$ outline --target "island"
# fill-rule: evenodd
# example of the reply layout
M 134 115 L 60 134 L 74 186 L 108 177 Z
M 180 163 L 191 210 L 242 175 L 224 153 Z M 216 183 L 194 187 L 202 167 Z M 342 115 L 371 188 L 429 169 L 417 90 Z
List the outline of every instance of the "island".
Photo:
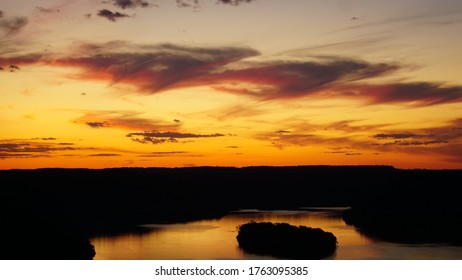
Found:
M 250 222 L 240 226 L 238 232 L 237 239 L 240 248 L 249 253 L 288 259 L 308 259 L 312 260 L 325 258 L 331 255 L 336 251 L 337 245 L 337 239 L 332 233 L 326 232 L 319 228 L 312 228 L 304 226 L 296 226 L 285 223 L 255 222 Z

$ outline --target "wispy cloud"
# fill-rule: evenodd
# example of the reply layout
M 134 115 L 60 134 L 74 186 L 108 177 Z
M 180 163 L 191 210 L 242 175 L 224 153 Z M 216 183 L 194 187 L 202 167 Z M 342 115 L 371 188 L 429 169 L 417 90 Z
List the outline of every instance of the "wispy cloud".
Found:
M 421 129 L 415 129 L 388 131 L 382 134 L 377 134 L 372 137 L 378 140 L 374 142 L 374 148 L 379 151 L 392 152 L 400 152 L 418 155 L 432 154 L 444 158 L 445 161 L 462 163 L 462 119 L 456 119 L 437 127 L 432 127 Z
M 371 103 L 408 103 L 417 106 L 424 106 L 456 102 L 462 101 L 462 86 L 456 86 L 446 85 L 442 83 L 428 82 L 421 82 L 419 83 L 395 83 L 380 85 L 371 85 L 357 86 L 351 90 L 356 94 L 359 94 L 363 97 L 370 100 Z
M 101 9 L 103 10 L 99 10 L 97 14 L 98 16 L 103 17 L 109 20 L 110 21 L 115 22 L 119 19 L 123 18 L 130 17 L 130 15 L 121 13 L 116 11 L 116 12 L 106 9 Z
M 175 131 L 182 126 L 182 123 L 174 120 L 170 122 L 145 118 L 140 117 L 141 113 L 137 112 L 111 111 L 88 111 L 81 117 L 74 120 L 75 123 L 82 124 L 94 128 L 114 128 L 128 130 L 140 130 L 147 131 L 156 130 L 165 131 L 163 130 Z
M 55 65 L 78 67 L 85 69 L 81 77 L 87 79 L 96 78 L 105 79 L 112 76 L 112 83 L 126 83 L 135 85 L 142 92 L 154 93 L 172 88 L 207 84 L 202 78 L 213 76 L 213 72 L 220 71 L 226 65 L 234 61 L 238 61 L 259 54 L 256 50 L 240 47 L 207 48 L 197 47 L 190 47 L 170 44 L 152 45 L 134 45 L 126 42 L 117 41 L 104 44 L 84 44 L 72 55 L 53 61 Z
M 35 137 L 37 138 L 21 139 L 0 139 L 0 160 L 11 158 L 23 159 L 32 158 L 46 158 L 69 157 L 76 157 L 80 158 L 91 157 L 117 157 L 125 155 L 140 155 L 137 152 L 125 150 L 106 147 L 102 147 L 86 146 L 78 143 L 70 142 L 64 142 L 58 138 L 50 137 Z
M 217 2 L 221 4 L 231 5 L 235 6 L 245 3 L 250 3 L 256 1 L 254 0 L 218 0 Z
M 52 141 L 57 140 L 57 138 L 51 137 L 43 137 L 41 138 L 34 138 L 31 140 L 39 140 L 48 141 Z
M 153 158 L 160 157 L 182 156 L 180 157 L 188 156 L 194 156 L 185 151 L 166 151 L 164 152 L 154 152 L 147 154 L 140 155 L 140 157 L 149 157 L 147 158 L 155 157 Z
M 362 28 L 389 26 L 391 24 L 406 24 L 415 23 L 422 27 L 422 24 L 429 23 L 433 24 L 438 21 L 442 21 L 446 23 L 457 23 L 461 21 L 460 16 L 462 12 L 462 4 L 458 1 L 448 0 L 450 1 L 443 1 L 437 5 L 421 5 L 417 4 L 412 8 L 404 10 L 397 15 L 386 18 L 380 20 L 362 21 L 358 24 L 337 30 L 334 32 L 341 32 L 349 30 L 364 29 Z M 409 25 L 414 28 L 416 25 Z
M 432 127 L 423 129 L 419 129 L 397 130 L 374 134 L 372 137 L 378 141 L 377 144 L 384 146 L 416 146 L 440 144 L 452 143 L 456 143 L 462 140 L 462 119 L 456 119 L 439 127 Z
M 213 134 L 196 134 L 190 133 L 168 132 L 164 132 L 153 131 L 149 132 L 140 132 L 130 133 L 126 135 L 133 141 L 138 142 L 144 144 L 156 144 L 171 143 L 175 143 L 179 142 L 179 139 L 190 139 L 205 138 L 209 138 L 222 137 L 226 135 L 217 133 Z
M 104 121 L 105 122 L 96 122 L 86 121 L 88 122 L 84 122 L 84 124 L 90 127 L 95 128 L 100 128 L 109 127 L 110 125 L 110 124 Z
M 187 7 L 191 7 L 198 8 L 199 6 L 199 0 L 175 0 L 178 7 L 183 8 Z
M 358 125 L 355 120 L 350 121 L 346 121 L 341 124 L 339 122 L 322 125 L 303 123 L 290 129 L 282 129 L 277 131 L 257 134 L 255 138 L 269 143 L 276 148 L 281 149 L 292 146 L 316 146 L 320 145 L 326 148 L 326 153 L 330 154 L 357 155 L 368 153 L 394 153 L 419 155 L 426 154 L 432 154 L 450 161 L 462 162 L 462 119 L 456 119 L 440 126 L 426 128 L 399 130 L 386 129 L 387 124 L 379 125 Z M 327 133 L 332 129 L 334 129 L 341 133 L 333 134 Z
M 257 64 L 251 66 L 244 69 L 232 70 L 225 71 L 216 75 L 215 79 L 222 84 L 228 83 L 237 85 L 222 85 L 215 87 L 218 89 L 239 94 L 251 95 L 266 99 L 295 98 L 315 94 L 322 90 L 327 90 L 345 84 L 362 80 L 381 76 L 397 70 L 400 66 L 388 64 L 375 64 L 353 60 L 344 59 L 340 60 L 318 62 L 310 61 L 301 62 L 289 61 L 280 61 Z M 242 83 L 247 86 L 242 86 L 237 82 Z
M 0 30 L 2 30 L 5 34 L 5 36 L 11 36 L 16 34 L 22 30 L 29 22 L 28 18 L 26 17 L 14 17 L 8 18 L 3 16 L 3 12 L 1 17 L 0 18 Z
M 23 140 L 0 140 L 0 159 L 11 158 L 22 158 L 45 157 L 49 157 L 59 152 L 71 151 L 75 151 L 80 149 L 71 145 L 63 145 L 60 143 L 51 142 L 52 138 L 45 139 L 41 138 L 37 140 L 31 140 L 27 139 Z
M 37 8 L 36 6 L 36 10 L 40 12 L 41 13 L 46 14 L 59 13 L 60 11 L 60 9 L 50 8 L 46 8 L 38 6 Z
M 211 134 L 205 134 L 185 133 L 180 131 L 183 125 L 183 124 L 180 120 L 174 119 L 171 121 L 156 120 L 140 117 L 141 113 L 137 112 L 102 111 L 101 111 L 89 111 L 79 118 L 74 120 L 74 123 L 85 125 L 92 128 L 99 129 L 106 129 L 110 128 L 128 130 L 140 130 L 144 132 L 134 132 L 125 135 L 133 141 L 146 144 L 178 143 L 180 139 L 187 140 L 202 138 L 212 138 L 225 136 L 226 135 L 217 133 Z
M 132 8 L 137 8 L 139 7 L 144 8 L 152 6 L 148 1 L 138 0 L 115 0 L 111 1 L 107 1 L 104 3 L 109 3 L 109 2 L 118 7 L 123 9 Z
M 117 157 L 121 156 L 121 154 L 111 153 L 100 153 L 96 154 L 91 154 L 88 156 L 93 157 Z
M 183 8 L 188 7 L 192 7 L 196 9 L 200 7 L 202 2 L 205 2 L 201 0 L 175 0 L 178 7 Z M 241 4 L 254 2 L 256 0 L 216 0 L 216 4 L 221 4 L 226 5 L 237 6 Z
M 170 44 L 150 45 L 138 45 L 123 41 L 113 41 L 103 44 L 82 44 L 72 50 L 66 55 L 44 55 L 38 53 L 14 57 L 0 57 L 0 65 L 16 65 L 40 63 L 58 67 L 70 67 L 82 69 L 80 73 L 73 77 L 77 79 L 109 81 L 113 85 L 117 83 L 134 86 L 139 93 L 153 94 L 172 89 L 201 86 L 208 86 L 219 91 L 240 95 L 250 96 L 258 100 L 290 99 L 310 97 L 323 98 L 349 98 L 372 104 L 395 103 L 410 106 L 428 106 L 462 101 L 462 86 L 433 82 L 403 82 L 371 83 L 372 79 L 388 77 L 398 71 L 408 70 L 408 66 L 397 63 L 375 63 L 335 56 L 287 60 L 271 60 L 264 62 L 258 62 L 249 58 L 264 58 L 257 50 L 245 47 L 193 47 Z
M 233 105 L 226 106 L 211 110 L 207 110 L 207 111 L 190 114 L 187 115 L 187 117 L 192 116 L 206 117 L 215 119 L 219 121 L 225 121 L 240 118 L 248 118 L 256 116 L 263 114 L 267 112 L 265 109 L 259 108 L 258 104 L 235 104 Z
M 276 131 L 278 132 L 259 133 L 256 137 L 256 139 L 265 141 L 270 143 L 274 148 L 282 149 L 291 146 L 300 146 L 319 145 L 319 143 L 323 143 L 323 145 L 327 146 L 331 145 L 336 146 L 347 143 L 351 141 L 348 137 L 328 137 L 320 135 L 314 133 L 298 132 Z

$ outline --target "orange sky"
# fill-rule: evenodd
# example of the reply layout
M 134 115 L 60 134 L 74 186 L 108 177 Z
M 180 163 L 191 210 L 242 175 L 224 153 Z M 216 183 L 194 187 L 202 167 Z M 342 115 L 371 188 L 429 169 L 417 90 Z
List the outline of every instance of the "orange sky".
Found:
M 406 0 L 402 1 L 356 0 L 245 0 L 241 1 L 197 0 L 97 0 L 77 1 L 73 0 L 13 1 L 0 0 L 0 169 L 56 167 L 149 167 L 283 165 L 392 165 L 399 168 L 462 168 L 462 57 L 461 52 L 462 2 L 457 0 Z

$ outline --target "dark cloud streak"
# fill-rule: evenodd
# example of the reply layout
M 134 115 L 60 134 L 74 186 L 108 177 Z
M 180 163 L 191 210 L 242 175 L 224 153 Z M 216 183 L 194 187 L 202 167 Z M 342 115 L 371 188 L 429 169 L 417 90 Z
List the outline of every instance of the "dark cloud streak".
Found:
M 169 151 L 165 152 L 153 152 L 149 154 L 140 155 L 140 157 L 145 157 L 152 158 L 163 157 L 180 156 L 182 157 L 187 156 L 191 156 L 193 155 L 188 155 L 188 152 L 184 151 Z
M 59 142 L 57 138 L 50 137 L 44 138 L 37 137 L 30 139 L 0 139 L 0 159 L 15 158 L 19 159 L 34 158 L 68 157 L 77 157 L 81 158 L 90 157 L 112 157 L 121 156 L 127 153 L 133 154 L 133 151 L 127 151 L 116 149 L 79 146 L 74 143 L 66 142 Z
M 99 10 L 97 14 L 98 16 L 103 17 L 109 20 L 110 21 L 115 22 L 119 19 L 121 18 L 130 17 L 128 14 L 123 14 L 119 12 L 115 12 L 105 9 L 101 9 L 103 10 Z
M 116 0 L 112 1 L 113 5 L 123 9 L 131 8 L 135 8 L 139 7 L 143 8 L 150 7 L 151 5 L 149 2 L 140 0 Z
M 256 1 L 254 0 L 217 0 L 217 3 L 228 5 L 237 6 L 244 3 L 250 3 Z
M 439 83 L 422 82 L 420 83 L 409 83 L 369 86 L 359 87 L 363 95 L 371 100 L 372 103 L 413 103 L 417 106 L 425 106 L 462 101 L 462 86 L 449 86 Z
M 182 8 L 189 7 L 194 7 L 195 9 L 199 7 L 199 0 L 175 0 L 178 7 Z
M 144 144 L 154 144 L 173 143 L 177 143 L 179 139 L 186 139 L 205 138 L 209 138 L 222 137 L 226 135 L 222 134 L 217 134 L 219 133 L 211 134 L 194 134 L 190 133 L 168 132 L 164 132 L 153 131 L 149 132 L 140 132 L 130 133 L 126 135 L 133 141 L 138 142 Z
M 307 96 L 335 86 L 384 75 L 399 69 L 399 66 L 387 64 L 372 64 L 365 62 L 344 59 L 335 61 L 327 61 L 322 63 L 309 61 L 303 62 L 283 61 L 266 63 L 259 65 L 257 64 L 245 69 L 233 70 L 226 71 L 216 75 L 215 79 L 219 84 L 232 83 L 245 83 L 252 84 L 254 88 L 235 88 L 227 86 L 220 86 L 215 88 L 238 94 L 252 95 L 267 99 L 292 98 Z
M 121 154 L 109 153 L 100 153 L 96 154 L 91 154 L 88 156 L 93 157 L 117 157 L 121 156 Z
M 86 125 L 92 128 L 103 128 L 111 126 L 108 124 L 110 123 L 104 122 L 85 122 L 85 126 Z
M 0 142 L 0 159 L 7 158 L 18 158 L 41 157 L 46 157 L 50 156 L 56 152 L 69 151 L 73 151 L 78 150 L 78 148 L 60 145 L 56 145 L 55 143 L 46 143 L 27 140 L 22 141 L 4 141 Z
M 124 42 L 118 41 L 101 45 L 93 44 L 82 45 L 79 51 L 86 53 L 80 57 L 75 55 L 53 61 L 58 65 L 80 67 L 86 70 L 81 78 L 92 78 L 110 75 L 113 83 L 121 82 L 136 85 L 140 91 L 153 93 L 172 88 L 207 84 L 206 80 L 213 80 L 213 72 L 219 71 L 224 66 L 234 61 L 238 61 L 259 54 L 255 50 L 248 48 L 230 47 L 214 48 L 189 47 L 170 44 L 152 45 L 135 45 Z
M 202 1 L 198 0 L 175 0 L 178 7 L 183 8 L 189 7 L 193 7 L 195 9 L 199 8 Z M 237 6 L 241 4 L 254 2 L 256 0 L 216 0 L 216 4 L 220 4 L 233 6 Z

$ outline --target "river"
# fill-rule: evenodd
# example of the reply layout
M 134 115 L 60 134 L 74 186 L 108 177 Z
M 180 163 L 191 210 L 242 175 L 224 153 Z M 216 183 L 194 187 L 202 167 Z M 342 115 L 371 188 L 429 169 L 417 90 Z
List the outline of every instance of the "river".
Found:
M 220 219 L 213 219 L 174 224 L 157 224 L 141 225 L 140 231 L 117 235 L 98 236 L 91 239 L 96 251 L 96 260 L 167 260 L 194 259 L 198 260 L 225 259 L 273 259 L 268 257 L 244 253 L 238 246 L 236 239 L 238 226 L 251 221 L 281 222 L 318 228 L 331 232 L 337 237 L 338 245 L 336 253 L 327 259 L 352 260 L 367 260 L 371 259 L 392 260 L 437 260 L 462 259 L 462 247 L 439 244 L 400 244 L 380 241 L 363 235 L 352 226 L 346 225 L 341 216 L 343 208 L 306 208 L 296 211 L 279 210 L 275 211 L 245 210 L 232 212 Z

